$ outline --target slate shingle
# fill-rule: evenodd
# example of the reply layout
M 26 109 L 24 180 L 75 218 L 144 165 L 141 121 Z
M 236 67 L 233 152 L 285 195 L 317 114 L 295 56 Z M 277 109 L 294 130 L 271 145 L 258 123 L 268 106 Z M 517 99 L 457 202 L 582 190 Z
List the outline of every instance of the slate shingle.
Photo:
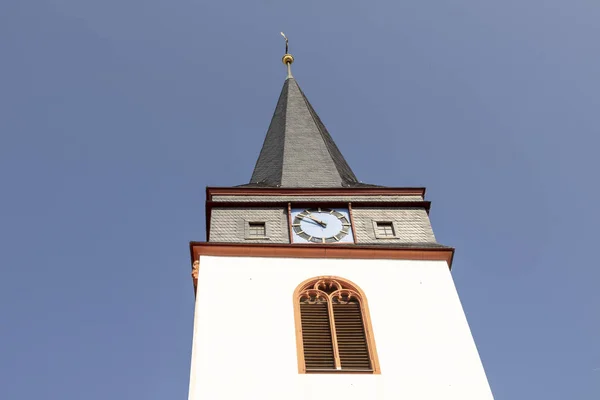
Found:
M 347 187 L 376 186 L 360 183 L 349 166 L 319 117 L 298 85 L 294 78 L 287 78 L 283 87 L 261 151 L 249 184 L 242 186 L 269 187 Z

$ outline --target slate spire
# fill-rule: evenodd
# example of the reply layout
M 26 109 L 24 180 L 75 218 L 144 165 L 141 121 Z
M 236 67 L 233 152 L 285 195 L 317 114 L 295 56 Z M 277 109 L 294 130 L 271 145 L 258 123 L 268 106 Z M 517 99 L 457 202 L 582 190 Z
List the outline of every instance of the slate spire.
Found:
M 254 169 L 249 186 L 278 187 L 345 187 L 368 186 L 359 182 L 317 114 L 291 74 L 292 55 L 286 53 L 282 60 L 288 66 L 288 75 L 284 84 L 261 151 Z

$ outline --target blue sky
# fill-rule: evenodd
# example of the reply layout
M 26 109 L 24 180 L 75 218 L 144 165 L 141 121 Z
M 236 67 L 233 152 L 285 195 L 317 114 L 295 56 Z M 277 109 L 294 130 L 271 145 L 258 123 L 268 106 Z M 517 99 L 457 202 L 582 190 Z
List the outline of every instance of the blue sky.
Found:
M 281 30 L 289 36 L 297 80 L 326 125 L 360 180 L 390 186 L 426 186 L 434 232 L 441 243 L 457 247 L 453 275 L 496 399 L 600 399 L 600 271 L 598 267 L 600 87 L 599 78 L 600 3 L 594 0 L 416 1 L 299 1 L 5 0 L 0 5 L 0 335 L 0 399 L 181 399 L 187 396 L 193 315 L 193 300 L 188 241 L 204 239 L 204 188 L 248 182 L 285 76 Z

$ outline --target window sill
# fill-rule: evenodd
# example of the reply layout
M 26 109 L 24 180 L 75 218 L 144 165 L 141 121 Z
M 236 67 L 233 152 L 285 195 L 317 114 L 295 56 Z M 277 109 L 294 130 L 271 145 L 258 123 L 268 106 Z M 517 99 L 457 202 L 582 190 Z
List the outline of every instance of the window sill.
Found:
M 304 372 L 304 374 L 375 374 L 375 371 L 371 370 L 362 370 L 342 369 L 338 370 L 334 369 L 312 369 Z
M 245 237 L 245 240 L 270 240 L 270 237 Z

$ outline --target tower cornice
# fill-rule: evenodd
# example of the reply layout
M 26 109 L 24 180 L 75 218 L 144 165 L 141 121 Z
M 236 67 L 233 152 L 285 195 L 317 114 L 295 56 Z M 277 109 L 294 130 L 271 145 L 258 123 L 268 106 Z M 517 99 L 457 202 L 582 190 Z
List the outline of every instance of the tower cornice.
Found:
M 206 187 L 206 201 L 212 201 L 213 196 L 217 195 L 246 196 L 250 195 L 259 196 L 275 196 L 279 195 L 284 196 L 304 195 L 317 196 L 419 196 L 424 199 L 426 187 L 375 187 L 353 188 L 285 188 L 279 187 L 275 188 L 261 187 Z
M 195 242 L 191 241 L 189 246 L 192 265 L 192 277 L 194 285 L 196 291 L 198 271 L 200 267 L 200 256 L 247 257 L 305 258 L 336 259 L 384 259 L 407 260 L 445 261 L 451 270 L 455 248 L 434 244 L 427 246 L 420 244 L 416 245 L 406 244 L 384 245 L 341 245 L 333 246 L 329 245 L 307 244 L 250 244 Z

